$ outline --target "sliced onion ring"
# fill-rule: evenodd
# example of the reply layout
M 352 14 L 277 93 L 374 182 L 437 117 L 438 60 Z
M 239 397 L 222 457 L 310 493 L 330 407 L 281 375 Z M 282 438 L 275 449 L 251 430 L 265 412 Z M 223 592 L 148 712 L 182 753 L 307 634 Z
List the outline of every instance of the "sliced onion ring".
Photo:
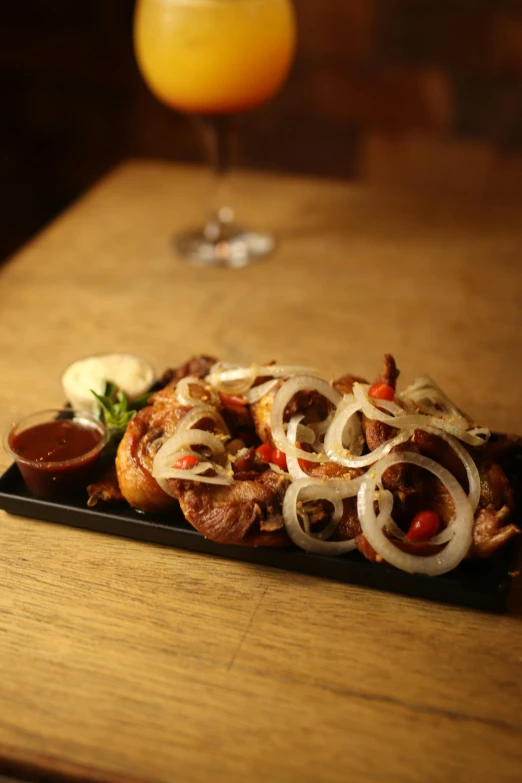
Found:
M 218 485 L 227 486 L 233 483 L 233 478 L 217 470 L 216 466 L 212 466 L 218 475 L 214 476 L 202 476 L 193 474 L 190 470 L 168 469 L 155 473 L 154 477 L 157 482 L 164 492 L 176 498 L 175 494 L 171 489 L 167 479 L 172 479 L 191 480 L 200 483 L 213 484 Z
M 342 516 L 343 510 L 342 498 L 356 495 L 360 482 L 344 481 L 337 480 L 331 483 L 309 477 L 293 482 L 286 492 L 283 503 L 283 513 L 286 529 L 290 537 L 296 545 L 309 552 L 331 555 L 338 555 L 355 549 L 355 540 L 350 540 L 337 542 L 325 541 L 321 538 L 303 530 L 299 518 L 297 503 L 313 500 L 326 500 L 334 506 L 332 521 L 336 527 Z
M 194 407 L 182 418 L 178 425 L 177 432 L 184 430 L 188 430 L 194 427 L 198 423 L 205 419 L 211 419 L 214 423 L 217 430 L 225 435 L 229 433 L 227 426 L 218 410 L 213 406 L 205 404 L 201 404 Z
M 453 570 L 465 557 L 471 544 L 474 518 L 471 505 L 461 486 L 452 474 L 436 462 L 426 457 L 410 452 L 390 454 L 366 473 L 358 494 L 358 514 L 363 533 L 374 550 L 387 562 L 404 571 L 429 575 L 437 575 Z M 444 484 L 454 503 L 455 513 L 448 526 L 453 535 L 443 550 L 436 554 L 424 557 L 403 552 L 390 541 L 383 532 L 383 526 L 386 522 L 381 515 L 376 516 L 374 508 L 375 494 L 384 471 L 391 466 L 399 463 L 409 463 L 430 471 Z M 428 543 L 437 543 L 434 538 Z
M 210 372 L 205 379 L 219 391 L 227 391 L 235 393 L 245 393 L 250 389 L 258 377 L 279 378 L 295 376 L 299 374 L 316 375 L 318 371 L 313 368 L 290 365 L 260 365 L 254 364 L 245 367 L 224 363 L 218 363 L 211 368 Z
M 481 489 L 481 485 L 479 473 L 475 462 L 471 456 L 457 439 L 440 429 L 424 425 L 417 428 L 439 437 L 451 446 L 463 463 L 467 475 L 469 488 L 468 497 L 474 513 L 480 500 Z
M 272 379 L 250 389 L 246 394 L 247 399 L 249 404 L 253 404 L 259 401 L 263 397 L 267 394 L 280 382 L 279 379 Z
M 326 433 L 324 441 L 324 447 L 327 454 L 343 454 L 346 449 L 354 457 L 359 457 L 362 452 L 364 444 L 364 439 L 362 427 L 360 420 L 357 414 L 361 406 L 352 395 L 347 395 L 340 403 L 331 424 Z
M 455 418 L 454 424 L 460 428 L 467 430 L 470 424 L 468 420 L 445 393 L 437 383 L 429 376 L 420 376 L 415 378 L 413 382 L 406 391 L 398 396 L 406 403 L 412 402 L 422 409 L 422 412 L 431 415 L 440 415 L 440 411 Z
M 307 452 L 292 445 L 285 432 L 285 427 L 283 419 L 286 408 L 291 399 L 300 391 L 316 391 L 330 401 L 334 406 L 338 405 L 343 397 L 325 381 L 312 376 L 297 376 L 285 382 L 276 393 L 271 410 L 270 424 L 272 437 L 278 449 L 284 451 L 285 455 L 319 463 L 327 461 L 326 455 L 313 452 Z
M 401 416 L 395 416 L 384 413 L 371 403 L 367 395 L 369 385 L 354 383 L 354 395 L 360 403 L 362 411 L 367 418 L 383 422 L 396 429 L 413 429 L 428 426 L 443 430 L 469 445 L 476 446 L 483 446 L 487 439 L 474 434 L 469 430 L 461 429 L 442 418 L 420 414 L 408 414 Z
M 325 449 L 324 444 L 324 440 L 326 433 L 332 422 L 336 411 L 335 407 L 329 413 L 325 420 L 316 422 L 308 422 L 306 425 L 307 429 L 314 433 L 315 437 L 311 444 L 315 452 L 324 452 Z
M 179 401 L 182 405 L 195 406 L 207 403 L 214 405 L 220 403 L 214 390 L 210 388 L 209 384 L 203 380 L 194 376 L 186 376 L 178 381 L 176 385 L 176 395 Z M 195 387 L 200 390 L 200 394 L 194 394 L 191 387 Z
M 207 382 L 211 384 L 217 391 L 240 394 L 247 392 L 251 387 L 255 381 L 258 375 L 258 367 L 255 363 L 247 367 L 241 367 L 226 363 L 218 363 L 211 368 L 210 372 L 206 377 Z
M 201 460 L 201 455 L 191 449 L 179 448 L 178 434 L 164 443 L 155 456 L 153 464 L 152 475 L 159 485 L 169 495 L 174 496 L 167 479 L 180 479 L 210 484 L 227 485 L 233 483 L 233 477 L 220 465 L 213 461 Z M 179 435 L 191 435 L 195 436 L 190 444 L 197 445 L 203 443 L 209 446 L 209 438 L 213 438 L 222 445 L 215 437 L 205 431 L 191 430 L 185 433 L 179 433 Z M 174 467 L 179 459 L 185 456 L 195 456 L 201 461 L 192 468 L 180 469 Z M 203 476 L 199 474 L 211 469 L 215 475 L 211 476 Z
M 349 456 L 344 450 L 326 449 L 327 455 L 331 461 L 349 468 L 361 468 L 370 466 L 377 462 L 388 454 L 395 447 L 405 442 L 411 438 L 413 434 L 413 430 L 405 430 L 400 432 L 393 438 L 384 443 L 372 452 L 358 457 Z
M 176 461 L 174 458 L 181 450 L 198 446 L 204 446 L 210 449 L 213 459 L 223 458 L 225 454 L 225 447 L 222 441 L 215 435 L 207 431 L 196 429 L 179 430 L 171 437 L 166 440 L 156 454 L 154 460 L 154 466 L 166 464 L 170 460 Z
M 299 460 L 295 457 L 287 455 L 287 465 L 289 474 L 294 481 L 301 479 L 305 479 L 309 478 L 308 474 L 303 470 L 299 464 Z M 287 435 L 289 441 L 294 447 L 296 446 L 299 427 L 300 423 L 304 418 L 304 414 L 297 414 L 292 418 L 288 424 Z M 314 443 L 314 433 L 307 433 L 308 428 L 301 427 L 302 434 L 300 437 L 300 442 Z
M 164 491 L 168 494 L 173 495 L 167 480 L 173 478 L 196 481 L 201 483 L 227 485 L 233 483 L 233 477 L 217 462 L 223 460 L 226 455 L 225 445 L 215 434 L 204 430 L 179 427 L 175 434 L 166 440 L 156 454 L 153 462 L 152 475 Z M 196 456 L 200 462 L 191 469 L 179 469 L 174 466 L 184 456 Z M 211 451 L 212 461 L 202 460 L 201 455 L 193 449 L 197 446 L 204 446 Z M 199 474 L 210 469 L 214 472 L 214 476 L 203 476 Z M 199 411 L 197 421 L 207 416 L 208 412 L 205 408 L 203 417 Z M 191 416 L 192 410 L 182 421 Z M 194 422 L 193 417 L 190 423 Z

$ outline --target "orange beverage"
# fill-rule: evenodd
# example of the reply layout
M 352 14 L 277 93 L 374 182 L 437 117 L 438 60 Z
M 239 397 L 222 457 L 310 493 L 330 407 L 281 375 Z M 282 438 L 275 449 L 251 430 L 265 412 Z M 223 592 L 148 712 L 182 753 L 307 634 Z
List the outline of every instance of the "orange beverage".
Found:
M 188 113 L 207 114 L 230 114 L 254 108 L 267 102 L 279 89 L 286 78 L 294 56 L 296 43 L 296 29 L 294 11 L 290 0 L 138 0 L 135 27 L 135 49 L 141 71 L 151 91 L 164 103 L 171 107 Z

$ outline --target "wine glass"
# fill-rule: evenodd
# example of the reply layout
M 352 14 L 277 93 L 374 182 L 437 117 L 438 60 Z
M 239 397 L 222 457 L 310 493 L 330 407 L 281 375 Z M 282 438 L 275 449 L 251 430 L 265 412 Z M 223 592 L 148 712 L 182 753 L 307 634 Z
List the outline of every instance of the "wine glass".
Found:
M 167 105 L 194 117 L 202 132 L 216 179 L 215 195 L 209 218 L 203 229 L 180 234 L 175 239 L 177 250 L 190 262 L 199 266 L 220 265 L 239 267 L 264 256 L 274 248 L 275 241 L 272 235 L 241 229 L 235 224 L 233 211 L 224 198 L 224 184 L 230 168 L 230 153 L 235 131 L 235 119 L 238 113 L 258 107 L 271 99 L 285 81 L 294 57 L 296 42 L 296 22 L 291 0 L 137 0 L 135 15 L 134 38 L 137 61 L 146 83 L 157 98 Z

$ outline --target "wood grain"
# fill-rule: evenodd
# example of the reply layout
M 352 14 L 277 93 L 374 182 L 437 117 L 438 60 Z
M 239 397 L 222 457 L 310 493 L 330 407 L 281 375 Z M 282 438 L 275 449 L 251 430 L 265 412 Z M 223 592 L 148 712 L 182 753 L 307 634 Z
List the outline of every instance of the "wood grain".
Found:
M 40 774 L 41 779 L 155 781 L 402 781 L 519 781 L 521 768 L 522 591 L 517 579 L 507 615 L 496 617 L 271 570 L 40 523 L 0 513 L 0 774 Z M 522 284 L 519 269 L 522 234 L 517 211 L 508 205 L 471 206 L 403 200 L 331 182 L 240 174 L 235 189 L 246 222 L 275 229 L 282 242 L 275 257 L 241 272 L 192 269 L 170 254 L 169 233 L 198 219 L 207 181 L 202 171 L 137 161 L 117 170 L 0 271 L 0 424 L 5 427 L 13 416 L 61 402 L 60 372 L 74 358 L 100 350 L 132 350 L 149 356 L 160 369 L 200 350 L 231 360 L 263 359 L 314 363 L 330 374 L 346 369 L 372 376 L 385 349 L 396 353 L 405 383 L 415 372 L 430 372 L 482 423 L 498 429 L 522 430 L 522 414 L 519 406 Z

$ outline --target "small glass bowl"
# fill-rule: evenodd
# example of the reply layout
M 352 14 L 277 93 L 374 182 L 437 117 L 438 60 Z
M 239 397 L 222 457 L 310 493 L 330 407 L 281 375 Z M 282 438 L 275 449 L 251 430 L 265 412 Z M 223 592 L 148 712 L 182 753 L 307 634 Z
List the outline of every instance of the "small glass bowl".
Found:
M 86 487 L 94 476 L 96 467 L 102 451 L 107 441 L 107 433 L 104 424 L 89 412 L 70 408 L 50 409 L 34 413 L 15 423 L 4 438 L 4 448 L 17 464 L 28 490 L 37 496 L 48 499 L 58 499 L 74 497 L 86 493 Z M 16 451 L 16 436 L 27 430 L 47 423 L 62 420 L 74 421 L 99 432 L 101 437 L 94 447 L 84 453 L 69 459 L 60 461 L 41 461 L 25 457 Z

